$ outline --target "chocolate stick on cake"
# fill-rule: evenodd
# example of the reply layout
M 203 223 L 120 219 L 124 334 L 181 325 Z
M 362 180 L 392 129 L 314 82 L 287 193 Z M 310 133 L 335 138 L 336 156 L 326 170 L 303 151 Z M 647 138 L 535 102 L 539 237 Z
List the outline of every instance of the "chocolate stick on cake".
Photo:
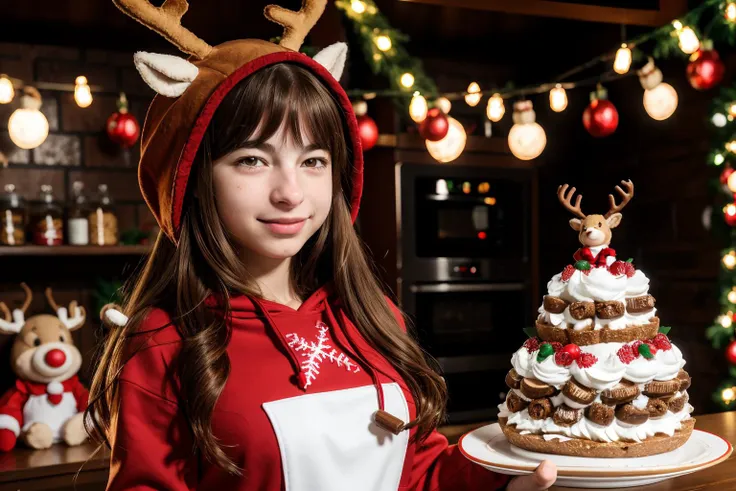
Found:
M 500 405 L 499 421 L 509 443 L 531 451 L 591 457 L 637 457 L 667 452 L 685 444 L 695 423 L 687 391 L 691 383 L 690 376 L 682 369 L 685 363 L 681 352 L 667 337 L 668 328 L 662 328 L 656 315 L 655 300 L 649 292 L 649 279 L 629 261 L 620 261 L 610 245 L 613 230 L 622 222 L 621 211 L 634 196 L 634 184 L 623 180 L 616 190 L 622 198 L 619 204 L 613 194 L 609 195 L 610 209 L 604 214 L 586 215 L 581 208 L 582 195 L 574 198 L 576 190 L 565 184 L 558 188 L 559 202 L 576 217 L 569 221 L 583 246 L 573 254 L 574 261 L 551 279 L 536 322 L 536 336 L 530 337 L 512 358 L 513 367 L 505 379 L 510 391 L 506 401 Z M 565 435 L 565 440 L 544 438 L 550 434 Z

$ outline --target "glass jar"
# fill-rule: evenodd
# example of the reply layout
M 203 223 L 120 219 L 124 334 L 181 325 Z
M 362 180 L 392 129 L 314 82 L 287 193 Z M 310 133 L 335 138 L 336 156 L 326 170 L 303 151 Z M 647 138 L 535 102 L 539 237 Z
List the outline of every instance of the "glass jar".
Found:
M 52 186 L 43 184 L 41 187 L 40 198 L 40 203 L 33 214 L 31 221 L 31 235 L 33 243 L 37 245 L 52 246 L 57 246 L 63 244 L 63 209 L 54 199 Z
M 89 242 L 94 245 L 98 245 L 102 246 L 109 245 L 117 245 L 119 238 L 118 225 L 118 221 L 112 199 L 108 192 L 107 184 L 100 184 L 98 187 L 98 200 L 92 211 L 88 214 L 89 220 Z
M 5 194 L 0 199 L 0 222 L 2 226 L 2 230 L 0 233 L 0 244 L 10 246 L 20 246 L 25 245 L 26 204 L 24 199 L 15 192 L 15 185 L 11 184 L 5 184 Z
M 84 183 L 76 180 L 73 184 L 73 196 L 69 206 L 67 228 L 68 241 L 70 245 L 89 245 L 89 219 L 90 209 L 88 201 L 83 191 Z

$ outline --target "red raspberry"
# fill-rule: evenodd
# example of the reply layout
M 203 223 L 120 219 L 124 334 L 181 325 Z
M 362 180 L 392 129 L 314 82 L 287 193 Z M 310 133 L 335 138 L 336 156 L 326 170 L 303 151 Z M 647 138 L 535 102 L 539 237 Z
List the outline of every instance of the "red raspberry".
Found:
M 626 276 L 630 278 L 634 276 L 635 274 L 636 268 L 634 267 L 632 263 L 626 262 L 625 263 L 625 272 Z
M 554 353 L 556 353 L 562 350 L 563 346 L 562 343 L 558 342 L 550 342 L 551 346 L 553 347 Z
M 562 281 L 569 281 L 572 276 L 576 270 L 576 268 L 572 265 L 567 265 L 563 270 L 561 276 Z
M 637 357 L 640 355 L 638 350 L 639 346 L 643 343 L 639 340 L 635 340 L 631 345 L 631 348 L 635 357 Z
M 590 275 L 591 272 L 593 268 L 586 270 L 582 270 L 582 273 L 587 276 Z
M 572 364 L 574 358 L 568 352 L 564 351 L 559 351 L 555 353 L 555 363 L 558 365 L 564 366 L 566 367 Z
M 529 353 L 531 353 L 534 351 L 538 350 L 539 348 L 540 343 L 538 338 L 535 337 L 527 339 L 524 343 L 522 347 L 526 348 Z
M 653 338 L 652 342 L 658 349 L 666 351 L 672 348 L 672 346 L 667 336 L 663 333 L 659 333 Z
M 609 272 L 614 276 L 621 276 L 626 274 L 626 269 L 625 264 L 627 264 L 623 261 L 614 261 L 609 268 Z
M 563 347 L 563 351 L 569 353 L 574 360 L 580 357 L 581 351 L 578 345 L 574 344 L 575 343 L 571 343 L 569 344 L 568 344 Z
M 582 353 L 580 357 L 576 361 L 578 365 L 582 368 L 589 368 L 599 360 L 592 354 L 590 353 Z
M 651 354 L 654 355 L 657 353 L 658 349 L 653 342 L 649 341 L 646 342 L 646 343 L 649 347 Z
M 637 356 L 632 349 L 631 345 L 623 345 L 617 352 L 617 354 L 622 363 L 627 364 L 631 363 Z

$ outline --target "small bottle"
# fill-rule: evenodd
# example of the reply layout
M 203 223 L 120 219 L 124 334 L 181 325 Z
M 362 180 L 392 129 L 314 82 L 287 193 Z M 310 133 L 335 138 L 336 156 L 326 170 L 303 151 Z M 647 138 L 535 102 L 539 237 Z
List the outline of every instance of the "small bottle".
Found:
M 116 245 L 118 242 L 118 222 L 112 199 L 108 193 L 108 189 L 106 184 L 99 184 L 98 189 L 99 196 L 96 205 L 89 215 L 89 242 L 94 245 Z
M 43 184 L 41 187 L 40 199 L 41 203 L 34 214 L 31 224 L 31 233 L 33 243 L 37 245 L 52 246 L 57 246 L 63 244 L 63 208 L 54 200 L 52 192 L 52 186 Z
M 15 191 L 15 185 L 11 184 L 6 184 L 4 189 L 6 193 L 0 200 L 0 223 L 2 227 L 0 238 L 0 244 L 11 246 L 21 246 L 25 244 L 26 203 Z
M 84 183 L 76 180 L 73 184 L 73 197 L 69 207 L 68 220 L 68 240 L 70 245 L 89 245 L 89 206 L 87 198 L 83 193 Z

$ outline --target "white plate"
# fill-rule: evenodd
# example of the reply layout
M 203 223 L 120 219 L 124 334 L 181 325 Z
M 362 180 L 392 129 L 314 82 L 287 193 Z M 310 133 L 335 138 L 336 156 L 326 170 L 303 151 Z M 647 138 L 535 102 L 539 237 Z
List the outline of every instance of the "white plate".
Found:
M 657 482 L 698 471 L 717 464 L 727 459 L 733 451 L 732 445 L 724 439 L 714 434 L 696 429 L 684 445 L 670 452 L 645 457 L 631 458 L 588 458 L 530 452 L 511 445 L 505 437 L 498 423 L 494 423 L 477 429 L 464 435 L 459 442 L 460 451 L 470 460 L 488 469 L 499 473 L 511 475 L 523 475 L 531 473 L 544 458 L 552 461 L 558 466 L 558 478 L 556 484 L 561 486 L 591 488 L 607 488 L 637 486 Z

